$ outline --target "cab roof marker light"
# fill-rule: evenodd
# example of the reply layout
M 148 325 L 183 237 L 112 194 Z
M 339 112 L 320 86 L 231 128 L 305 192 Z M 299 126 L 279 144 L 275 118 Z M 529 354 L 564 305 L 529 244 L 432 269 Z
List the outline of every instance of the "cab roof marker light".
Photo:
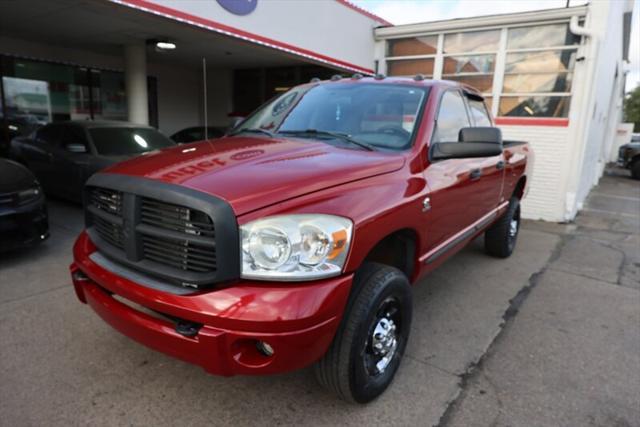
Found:
M 331 81 L 337 81 L 342 79 L 342 76 L 338 74 L 336 74 L 331 77 Z
M 424 74 L 416 74 L 413 79 L 416 81 L 422 81 L 426 79 L 424 78 L 426 78 Z
M 387 77 L 383 74 L 377 73 L 379 74 L 375 74 L 374 79 L 377 80 L 382 80 L 386 78 Z
M 357 80 L 359 80 L 363 78 L 363 75 L 360 73 L 356 73 L 352 75 L 352 79 Z

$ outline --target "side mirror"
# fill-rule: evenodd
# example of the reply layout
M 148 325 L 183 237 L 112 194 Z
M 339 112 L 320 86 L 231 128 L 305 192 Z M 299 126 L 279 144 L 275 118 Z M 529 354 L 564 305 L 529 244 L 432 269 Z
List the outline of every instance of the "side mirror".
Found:
M 490 157 L 496 156 L 502 154 L 502 145 L 494 143 L 480 142 L 454 142 L 450 143 L 436 143 L 431 146 L 430 158 L 433 160 L 439 160 L 459 158 L 467 158 Z
M 75 153 L 86 153 L 87 149 L 85 145 L 81 144 L 72 143 L 70 144 L 66 144 L 65 147 L 68 152 Z
M 233 117 L 232 117 L 230 125 L 227 131 L 227 133 L 231 131 L 235 128 L 243 121 L 244 121 L 244 117 L 241 117 L 235 116 Z
M 502 134 L 500 129 L 495 127 L 469 127 L 460 129 L 459 134 L 459 142 L 463 142 L 474 143 L 478 142 L 485 143 L 490 143 L 502 145 Z

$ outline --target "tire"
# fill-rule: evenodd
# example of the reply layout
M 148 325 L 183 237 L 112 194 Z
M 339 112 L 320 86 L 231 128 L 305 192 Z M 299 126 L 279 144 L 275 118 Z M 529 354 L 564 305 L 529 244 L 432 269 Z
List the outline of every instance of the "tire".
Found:
M 633 161 L 633 162 L 630 166 L 631 173 L 631 177 L 636 180 L 640 180 L 640 159 L 638 159 Z
M 366 263 L 355 275 L 352 293 L 340 326 L 328 351 L 315 366 L 316 377 L 322 386 L 342 399 L 352 403 L 368 403 L 384 392 L 391 383 L 400 364 L 408 339 L 412 315 L 412 289 L 406 276 L 399 269 L 376 263 Z
M 500 258 L 506 258 L 510 256 L 515 248 L 520 227 L 520 205 L 518 197 L 511 197 L 507 210 L 498 221 L 491 226 L 485 233 L 485 250 L 489 255 Z

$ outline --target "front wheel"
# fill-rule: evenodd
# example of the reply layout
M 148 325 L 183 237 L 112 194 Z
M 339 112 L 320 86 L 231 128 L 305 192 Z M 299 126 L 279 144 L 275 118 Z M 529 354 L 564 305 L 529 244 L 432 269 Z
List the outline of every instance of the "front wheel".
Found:
M 485 233 L 485 250 L 489 255 L 501 258 L 507 258 L 512 254 L 515 247 L 520 227 L 520 205 L 518 197 L 511 197 L 507 210 L 498 221 L 491 226 Z
M 344 400 L 356 403 L 367 403 L 382 394 L 390 384 L 400 364 L 408 339 L 412 315 L 412 290 L 406 276 L 398 269 L 377 263 L 367 263 L 357 272 L 354 281 L 354 296 L 348 305 L 340 327 L 328 351 L 315 366 L 315 373 L 320 384 Z

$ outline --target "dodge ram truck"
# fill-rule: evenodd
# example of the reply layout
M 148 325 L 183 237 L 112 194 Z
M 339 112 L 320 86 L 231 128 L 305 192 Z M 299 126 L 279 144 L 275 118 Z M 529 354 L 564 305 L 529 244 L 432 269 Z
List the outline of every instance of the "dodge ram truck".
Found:
M 153 349 L 198 365 L 211 374 L 223 375 L 280 373 L 313 365 L 320 384 L 348 402 L 367 403 L 378 396 L 390 385 L 407 345 L 412 317 L 412 285 L 484 232 L 486 253 L 499 258 L 511 256 L 520 229 L 520 201 L 526 194 L 531 175 L 532 153 L 527 143 L 503 141 L 478 91 L 454 82 L 416 78 L 355 77 L 301 84 L 264 105 L 223 138 L 165 149 L 114 165 L 90 178 L 84 190 L 86 226 L 74 245 L 71 275 L 78 300 L 89 305 L 107 323 L 125 335 Z

